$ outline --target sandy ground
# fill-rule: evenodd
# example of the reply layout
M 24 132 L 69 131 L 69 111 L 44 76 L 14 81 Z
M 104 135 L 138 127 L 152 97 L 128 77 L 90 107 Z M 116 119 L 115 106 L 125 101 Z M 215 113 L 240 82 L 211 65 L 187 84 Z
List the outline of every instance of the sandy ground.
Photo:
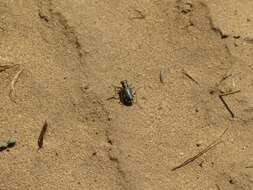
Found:
M 253 1 L 249 0 L 177 0 L 128 0 L 0 0 L 0 66 L 9 65 L 14 67 L 0 71 L 0 110 L 0 140 L 4 141 L 12 137 L 17 138 L 17 146 L 0 152 L 0 190 L 35 190 L 56 189 L 67 190 L 71 189 L 104 190 L 247 190 L 253 189 L 253 66 Z M 127 79 L 136 92 L 137 103 L 129 107 L 120 104 L 118 100 L 106 100 L 115 94 L 113 86 L 118 86 L 123 79 Z M 221 135 L 225 129 L 228 129 L 222 138 L 222 142 L 189 164 L 174 171 L 172 169 L 204 149 Z M 42 150 L 38 150 L 37 141 L 45 119 L 49 123 Z M 24 69 L 15 82 L 15 91 L 10 94 L 11 82 L 21 69 Z M 222 96 L 228 108 L 221 100 L 220 95 L 239 90 L 238 93 Z M 161 72 L 163 83 L 159 80 Z

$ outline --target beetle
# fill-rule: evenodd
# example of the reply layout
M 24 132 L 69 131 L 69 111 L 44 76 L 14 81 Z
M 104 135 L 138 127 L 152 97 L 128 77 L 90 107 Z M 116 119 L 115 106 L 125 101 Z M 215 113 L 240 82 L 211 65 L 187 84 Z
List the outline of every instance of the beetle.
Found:
M 122 103 L 127 106 L 132 106 L 134 101 L 134 95 L 131 88 L 129 86 L 127 80 L 123 80 L 122 82 L 121 80 L 121 84 L 122 86 L 118 92 L 121 103 Z
M 124 80 L 119 83 L 121 83 L 121 87 L 115 87 L 116 91 L 117 89 L 117 93 L 119 97 L 120 98 L 114 97 L 109 98 L 106 100 L 115 99 L 119 99 L 121 103 L 125 105 L 126 106 L 132 106 L 134 102 L 134 94 L 132 88 L 128 85 L 128 81 L 126 80 Z

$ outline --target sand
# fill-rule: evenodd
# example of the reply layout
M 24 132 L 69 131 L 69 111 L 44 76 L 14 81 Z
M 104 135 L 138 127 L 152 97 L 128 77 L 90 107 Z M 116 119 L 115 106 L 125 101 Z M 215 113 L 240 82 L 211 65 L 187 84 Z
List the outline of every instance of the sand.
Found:
M 12 66 L 0 72 L 0 110 L 0 141 L 6 141 L 11 137 L 17 140 L 16 146 L 0 152 L 0 190 L 41 190 L 49 189 L 126 190 L 253 190 L 253 73 L 253 0 L 199 0 L 141 0 L 135 1 L 107 0 L 2 0 L 0 3 L 0 66 Z M 136 93 L 134 106 L 125 106 L 117 100 L 106 100 L 115 95 L 114 86 L 120 86 L 121 80 L 127 80 Z M 222 136 L 222 142 L 185 166 L 173 171 L 171 169 L 197 154 L 218 138 L 227 129 L 226 133 Z M 43 147 L 39 149 L 37 142 L 43 125 L 46 120 L 48 125 L 44 138 Z M 235 91 L 238 93 L 221 96 Z

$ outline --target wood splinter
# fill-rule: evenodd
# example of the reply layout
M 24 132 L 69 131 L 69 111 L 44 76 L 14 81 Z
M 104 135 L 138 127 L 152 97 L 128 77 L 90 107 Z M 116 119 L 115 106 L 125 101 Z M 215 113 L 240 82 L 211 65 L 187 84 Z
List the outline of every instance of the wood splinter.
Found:
M 182 73 L 189 79 L 196 84 L 199 85 L 198 81 L 197 81 L 190 75 L 185 71 L 183 69 Z
M 235 91 L 226 93 L 224 93 L 220 94 L 219 97 L 221 101 L 230 114 L 233 119 L 235 116 L 235 115 L 232 110 L 231 110 L 229 106 L 223 97 L 226 96 L 232 95 L 240 92 L 240 90 Z
M 15 85 L 17 82 L 21 74 L 24 70 L 24 68 L 21 68 L 16 74 L 11 82 L 11 87 L 10 91 L 9 96 L 12 101 L 16 103 L 15 98 L 15 93 L 16 95 L 15 90 Z
M 0 65 L 0 73 L 5 71 L 11 68 L 17 66 L 15 65 Z
M 47 130 L 48 125 L 47 121 L 45 121 L 40 133 L 38 140 L 38 145 L 39 149 L 43 147 L 43 142 L 45 134 Z
M 146 17 L 142 11 L 136 9 L 134 10 L 137 16 L 135 16 L 131 18 L 132 20 L 135 19 L 145 19 Z

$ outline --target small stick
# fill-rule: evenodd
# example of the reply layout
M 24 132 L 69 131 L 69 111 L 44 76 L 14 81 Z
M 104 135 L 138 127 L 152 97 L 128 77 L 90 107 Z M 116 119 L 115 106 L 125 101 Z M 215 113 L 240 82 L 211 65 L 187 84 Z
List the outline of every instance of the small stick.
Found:
M 241 90 L 236 90 L 238 91 L 227 92 L 229 93 L 223 93 L 219 95 L 221 96 L 226 96 L 235 94 L 241 92 Z
M 209 150 L 213 148 L 222 142 L 221 140 L 217 141 L 217 140 L 215 141 L 208 146 L 204 149 L 201 151 L 196 155 L 188 159 L 181 164 L 173 168 L 172 171 L 174 171 L 180 168 L 185 166 L 194 161 L 205 153 L 209 151 Z
M 222 95 L 219 95 L 219 97 L 221 101 L 230 114 L 233 119 L 235 116 L 233 112 L 228 105 L 224 99 Z
M 179 165 L 173 168 L 172 171 L 174 171 L 180 168 L 185 166 L 194 161 L 205 153 L 209 151 L 209 150 L 213 148 L 222 142 L 220 139 L 223 137 L 230 127 L 227 127 L 219 137 L 218 139 L 211 143 L 211 144 L 201 151 L 196 155 L 186 160 L 186 161 Z
M 253 168 L 253 164 L 252 166 L 248 166 L 244 168 Z
M 16 74 L 11 82 L 11 89 L 9 94 L 10 98 L 13 102 L 15 102 L 14 97 L 15 99 L 15 85 L 19 78 L 21 74 L 24 70 L 24 68 L 23 68 L 19 70 Z
M 200 84 L 194 79 L 194 78 L 184 71 L 183 70 L 183 74 L 187 77 L 192 81 L 198 85 Z
M 2 72 L 15 66 L 16 65 L 1 65 L 0 68 L 0 72 Z
M 222 137 L 223 137 L 230 127 L 229 125 L 219 137 L 220 140 Z
M 239 90 L 230 92 L 226 93 L 223 93 L 219 95 L 219 97 L 223 104 L 230 114 L 233 119 L 235 116 L 233 112 L 228 105 L 223 97 L 226 96 L 235 94 L 240 92 L 242 91 Z
M 45 121 L 40 133 L 38 140 L 38 145 L 39 149 L 43 147 L 43 144 L 44 136 L 47 130 L 48 125 L 47 121 Z

